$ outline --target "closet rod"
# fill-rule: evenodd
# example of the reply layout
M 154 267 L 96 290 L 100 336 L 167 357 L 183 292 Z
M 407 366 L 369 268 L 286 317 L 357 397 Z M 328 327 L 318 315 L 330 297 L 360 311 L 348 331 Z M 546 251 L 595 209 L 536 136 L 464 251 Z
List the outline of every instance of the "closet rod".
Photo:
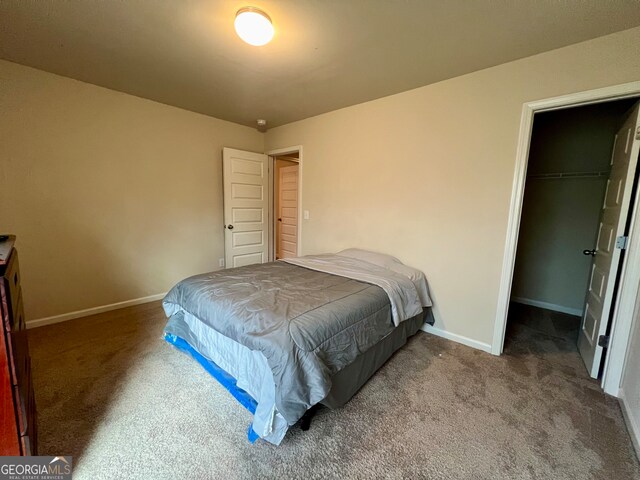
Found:
M 598 172 L 560 172 L 554 173 L 532 174 L 527 175 L 527 178 L 536 179 L 552 179 L 575 178 L 589 178 L 608 177 L 611 173 L 608 171 L 600 171 Z

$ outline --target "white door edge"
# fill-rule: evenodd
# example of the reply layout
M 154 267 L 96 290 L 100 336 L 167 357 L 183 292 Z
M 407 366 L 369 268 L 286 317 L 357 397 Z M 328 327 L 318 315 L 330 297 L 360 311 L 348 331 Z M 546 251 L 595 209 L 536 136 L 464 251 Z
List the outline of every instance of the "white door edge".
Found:
M 640 80 L 629 83 L 530 102 L 523 104 L 516 156 L 502 267 L 491 353 L 499 356 L 503 351 L 514 268 L 523 201 L 530 140 L 532 132 L 534 113 L 640 96 Z M 623 303 L 627 312 L 629 301 L 634 305 L 638 291 L 631 292 L 623 287 L 619 292 L 617 299 L 619 305 L 614 313 L 610 346 L 607 353 L 603 381 L 605 392 L 616 395 L 620 384 L 631 324 L 631 319 L 625 319 L 621 316 Z M 629 254 L 624 263 L 630 267 L 624 268 L 621 282 L 632 283 L 631 274 L 636 278 L 640 278 L 640 258 L 632 264 Z M 640 215 L 639 208 L 634 208 L 632 222 L 637 225 Z M 639 238 L 634 257 L 640 257 L 637 251 L 640 244 Z M 611 393 L 614 389 L 608 386 L 616 384 L 615 393 Z M 615 350 L 617 355 L 610 355 Z M 640 237 L 639 233 L 635 233 L 636 237 Z M 632 238 L 629 245 L 633 245 Z

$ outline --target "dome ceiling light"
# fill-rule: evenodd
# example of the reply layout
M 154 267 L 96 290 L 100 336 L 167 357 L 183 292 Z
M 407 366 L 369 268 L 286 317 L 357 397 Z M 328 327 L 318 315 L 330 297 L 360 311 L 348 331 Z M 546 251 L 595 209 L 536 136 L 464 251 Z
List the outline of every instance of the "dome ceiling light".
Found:
M 263 11 L 254 7 L 244 7 L 237 11 L 234 24 L 236 32 L 241 39 L 247 43 L 254 46 L 262 46 L 270 42 L 274 35 L 274 29 L 269 16 Z

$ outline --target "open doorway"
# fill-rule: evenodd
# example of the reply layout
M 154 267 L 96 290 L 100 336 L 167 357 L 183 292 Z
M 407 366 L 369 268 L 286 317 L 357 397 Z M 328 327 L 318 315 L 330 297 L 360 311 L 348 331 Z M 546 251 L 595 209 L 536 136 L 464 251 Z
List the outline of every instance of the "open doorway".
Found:
M 597 378 L 600 374 L 606 353 L 611 314 L 614 310 L 619 276 L 630 223 L 631 206 L 637 174 L 637 148 L 632 148 L 638 121 L 638 107 L 636 98 L 619 100 L 534 114 L 525 185 L 504 348 L 531 351 L 554 357 L 554 361 L 567 361 L 567 368 L 580 362 L 580 356 L 590 376 Z
M 302 145 L 270 151 L 266 154 L 239 150 L 227 147 L 223 148 L 223 179 L 225 258 L 220 260 L 220 266 L 229 268 L 271 261 L 277 258 L 284 258 L 301 255 L 301 228 L 303 213 L 300 208 L 302 199 L 302 178 L 303 158 Z M 308 220 L 308 211 L 304 211 L 304 218 Z
M 302 145 L 270 151 L 268 152 L 270 163 L 270 219 L 270 249 L 269 256 L 271 260 L 301 256 L 301 227 L 303 217 L 301 208 L 302 192 Z
M 298 224 L 299 202 L 298 196 L 299 176 L 299 156 L 297 151 L 288 155 L 274 156 L 274 172 L 273 181 L 274 203 L 273 207 L 274 229 L 275 260 L 298 256 Z

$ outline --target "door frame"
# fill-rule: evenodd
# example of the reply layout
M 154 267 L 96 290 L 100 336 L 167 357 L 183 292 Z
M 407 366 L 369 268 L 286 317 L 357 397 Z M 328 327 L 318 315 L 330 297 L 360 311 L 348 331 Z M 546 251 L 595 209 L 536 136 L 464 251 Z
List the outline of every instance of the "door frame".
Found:
M 298 155 L 298 214 L 297 237 L 297 255 L 302 256 L 302 230 L 303 212 L 302 208 L 303 176 L 303 145 L 294 146 L 275 149 L 266 152 L 269 158 L 268 162 L 269 166 L 269 181 L 270 189 L 269 198 L 269 205 L 272 220 L 269 224 L 269 260 L 274 262 L 276 249 L 275 226 L 276 211 L 274 213 L 275 205 L 274 177 L 275 169 L 275 157 L 291 155 L 297 153 Z
M 491 353 L 499 356 L 503 351 L 518 239 L 523 203 L 530 144 L 535 113 L 550 111 L 640 96 L 640 81 L 634 82 L 525 103 L 522 108 L 520 128 L 515 161 L 515 168 L 513 180 L 496 316 Z M 602 385 L 605 392 L 615 396 L 619 396 L 619 388 L 638 290 L 637 286 L 640 279 L 640 234 L 635 227 L 640 220 L 640 194 L 630 207 L 631 225 L 629 236 L 629 245 L 623 261 L 618 292 L 612 318 L 610 345 L 606 353 Z

